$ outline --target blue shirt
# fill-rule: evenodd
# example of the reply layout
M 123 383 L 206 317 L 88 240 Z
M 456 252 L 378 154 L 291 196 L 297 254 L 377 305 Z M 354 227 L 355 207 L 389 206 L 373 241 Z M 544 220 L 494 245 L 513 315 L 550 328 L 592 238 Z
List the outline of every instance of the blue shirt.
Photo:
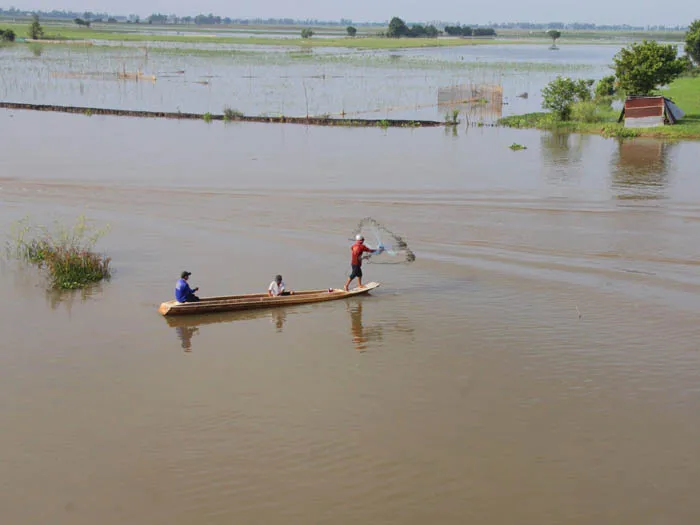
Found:
M 175 293 L 175 297 L 178 302 L 186 302 L 187 298 L 193 293 L 188 284 L 186 280 L 181 278 L 176 284 Z

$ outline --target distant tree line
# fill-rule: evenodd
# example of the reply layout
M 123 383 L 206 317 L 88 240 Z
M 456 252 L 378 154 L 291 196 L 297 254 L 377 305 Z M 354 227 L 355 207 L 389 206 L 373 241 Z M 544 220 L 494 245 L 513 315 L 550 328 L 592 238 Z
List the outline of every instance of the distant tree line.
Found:
M 74 20 L 78 18 L 95 21 L 100 20 L 105 20 L 109 19 L 111 15 L 104 13 L 99 13 L 85 12 L 81 13 L 65 10 L 37 11 L 20 10 L 11 6 L 9 9 L 0 8 L 0 16 L 11 17 L 19 17 L 30 18 L 33 14 L 37 14 L 42 18 L 59 19 Z
M 436 38 L 439 34 L 439 30 L 433 25 L 424 26 L 420 24 L 414 24 L 409 28 L 407 24 L 399 17 L 393 17 L 390 22 L 386 34 L 386 36 L 390 38 L 399 38 L 403 37 L 410 38 Z
M 393 17 L 389 23 L 386 36 L 390 38 L 437 38 L 441 32 L 436 26 L 432 24 L 425 26 L 421 24 L 413 24 L 409 27 L 400 17 Z M 455 25 L 457 26 L 445 26 L 443 31 L 449 35 L 458 36 L 496 36 L 496 31 L 492 28 L 487 28 L 479 27 L 473 28 L 466 26 Z
M 249 25 L 289 25 L 320 26 L 352 26 L 375 27 L 386 26 L 386 22 L 376 22 L 354 23 L 349 19 L 331 20 L 279 18 L 239 18 L 223 17 L 211 14 L 200 14 L 196 16 L 178 16 L 170 14 L 155 13 L 146 18 L 147 22 L 155 24 L 190 24 L 194 23 L 215 25 L 222 24 Z M 519 22 L 495 23 L 487 27 L 472 24 L 473 30 L 517 29 L 539 31 L 545 31 L 550 29 L 563 30 L 616 31 L 687 31 L 689 27 L 680 25 L 672 26 L 658 25 L 634 26 L 626 24 L 610 25 L 599 25 L 592 23 L 581 23 L 577 22 L 569 23 L 554 21 L 545 23 Z M 140 18 L 136 15 L 111 15 L 107 13 L 83 13 L 67 10 L 33 11 L 12 7 L 5 9 L 0 7 L 0 16 L 29 18 L 35 13 L 45 19 L 62 19 L 73 20 L 80 18 L 86 21 L 115 23 L 122 22 L 141 23 Z M 443 27 L 448 35 L 447 28 L 463 27 L 453 22 L 435 21 L 425 27 Z M 481 36 L 490 36 L 486 34 Z
M 473 28 L 469 26 L 463 26 L 458 25 L 454 26 L 445 26 L 444 31 L 447 35 L 454 36 L 470 37 L 474 36 L 478 37 L 491 36 L 496 36 L 496 32 L 494 28 L 479 27 Z
M 580 30 L 597 31 L 684 31 L 689 28 L 679 25 L 672 26 L 658 25 L 634 26 L 626 24 L 610 25 L 599 25 L 592 23 L 575 23 L 553 22 L 541 23 L 519 22 L 511 22 L 509 23 L 496 23 L 491 25 L 497 29 L 520 29 L 544 31 L 550 29 L 582 31 Z

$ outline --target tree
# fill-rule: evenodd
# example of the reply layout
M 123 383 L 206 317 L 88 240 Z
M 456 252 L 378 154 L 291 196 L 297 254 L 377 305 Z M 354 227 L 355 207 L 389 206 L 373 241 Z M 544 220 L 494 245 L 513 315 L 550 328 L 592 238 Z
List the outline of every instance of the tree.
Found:
M 357 33 L 357 29 L 356 28 L 352 26 L 348 26 L 346 29 L 347 33 L 347 35 L 351 37 L 355 37 Z
M 418 38 L 425 37 L 426 35 L 426 29 L 423 25 L 419 24 L 414 24 L 409 30 L 406 36 L 414 38 Z
M 590 100 L 591 96 L 590 89 L 594 81 L 581 79 L 577 80 L 559 76 L 551 82 L 542 90 L 543 102 L 543 108 L 548 109 L 553 112 L 558 119 L 564 121 L 569 120 L 573 104 L 577 102 L 586 101 Z
M 696 65 L 700 66 L 700 18 L 691 23 L 685 37 L 685 51 L 690 58 L 694 61 Z
M 399 38 L 403 36 L 408 36 L 410 32 L 409 28 L 403 20 L 397 17 L 393 17 L 390 22 L 388 27 L 387 36 L 390 38 Z
M 303 39 L 307 39 L 312 37 L 314 33 L 311 29 L 307 28 L 305 28 L 301 30 L 301 36 Z
M 557 45 L 556 44 L 556 40 L 560 38 L 561 36 L 561 32 L 557 30 L 553 29 L 550 30 L 545 33 L 553 40 L 553 46 Z
M 690 65 L 687 57 L 677 57 L 677 46 L 670 44 L 660 44 L 655 41 L 645 41 L 641 43 L 634 43 L 618 52 L 613 59 L 615 64 L 615 74 L 619 81 L 619 85 L 624 92 L 631 95 L 649 95 L 660 86 L 667 85 L 685 71 Z
M 91 23 L 89 20 L 87 21 L 80 18 L 77 18 L 73 21 L 79 26 L 83 26 L 90 27 Z
M 439 34 L 439 30 L 433 25 L 428 25 L 426 28 L 426 36 L 429 38 L 437 38 Z
M 39 21 L 39 17 L 36 13 L 32 15 L 32 22 L 30 25 L 28 32 L 30 39 L 36 40 L 40 39 L 44 36 L 44 32 L 42 27 Z

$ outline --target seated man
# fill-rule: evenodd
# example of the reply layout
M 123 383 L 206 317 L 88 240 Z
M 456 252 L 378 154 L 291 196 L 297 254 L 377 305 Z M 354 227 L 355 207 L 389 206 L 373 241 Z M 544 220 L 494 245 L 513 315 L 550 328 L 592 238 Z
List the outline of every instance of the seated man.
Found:
M 283 296 L 290 295 L 294 293 L 293 291 L 286 291 L 285 284 L 282 279 L 282 275 L 277 275 L 273 281 L 270 284 L 268 288 L 268 296 L 272 297 L 277 296 Z
M 200 298 L 193 294 L 200 288 L 191 289 L 188 284 L 188 279 L 192 272 L 183 271 L 179 280 L 176 285 L 175 292 L 175 297 L 177 301 L 181 303 L 190 302 L 196 302 L 200 300 Z

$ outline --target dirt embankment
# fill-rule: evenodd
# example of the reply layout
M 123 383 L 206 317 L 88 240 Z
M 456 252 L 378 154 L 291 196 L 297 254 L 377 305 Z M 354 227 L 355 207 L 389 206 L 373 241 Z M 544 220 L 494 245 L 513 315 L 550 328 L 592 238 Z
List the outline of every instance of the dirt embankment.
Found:
M 5 109 L 47 111 L 89 115 L 105 115 L 129 117 L 178 119 L 193 120 L 222 120 L 242 122 L 273 123 L 283 123 L 328 126 L 367 127 L 433 127 L 444 126 L 445 122 L 426 120 L 376 119 L 348 119 L 324 117 L 253 116 L 238 115 L 228 118 L 222 114 L 206 114 L 175 112 L 139 111 L 116 109 L 66 106 L 0 102 L 0 108 Z

